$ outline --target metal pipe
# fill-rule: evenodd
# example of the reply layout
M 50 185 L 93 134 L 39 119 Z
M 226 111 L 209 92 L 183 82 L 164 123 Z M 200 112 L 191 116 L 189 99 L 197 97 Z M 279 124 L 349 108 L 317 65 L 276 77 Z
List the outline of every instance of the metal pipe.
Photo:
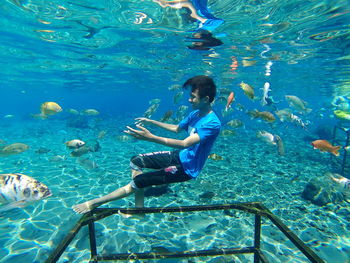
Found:
M 92 258 L 97 255 L 96 238 L 95 233 L 95 229 L 94 220 L 92 219 L 90 219 L 88 223 L 89 232 L 90 246 L 91 254 L 91 258 Z
M 257 214 L 255 216 L 255 222 L 254 239 L 254 247 L 256 250 L 256 252 L 254 254 L 254 263 L 259 263 L 260 261 L 259 253 L 258 253 L 260 249 L 261 229 L 261 216 Z

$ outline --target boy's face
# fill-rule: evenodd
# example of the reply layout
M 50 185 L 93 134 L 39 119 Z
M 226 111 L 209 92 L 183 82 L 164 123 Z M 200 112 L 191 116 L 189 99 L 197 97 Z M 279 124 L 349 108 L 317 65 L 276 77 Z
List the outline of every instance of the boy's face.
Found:
M 207 104 L 209 99 L 208 96 L 204 97 L 205 98 L 200 98 L 199 93 L 198 95 L 198 90 L 199 89 L 195 90 L 190 94 L 189 102 L 194 110 L 199 109 L 200 109 L 205 105 Z

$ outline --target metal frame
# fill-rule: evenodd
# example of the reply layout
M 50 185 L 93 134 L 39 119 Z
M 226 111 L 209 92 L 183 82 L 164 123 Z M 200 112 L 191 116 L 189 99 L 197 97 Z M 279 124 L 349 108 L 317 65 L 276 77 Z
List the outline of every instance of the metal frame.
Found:
M 57 262 L 60 257 L 73 239 L 79 231 L 82 226 L 88 225 L 89 233 L 91 257 L 90 262 L 96 262 L 110 260 L 132 260 L 155 259 L 208 256 L 239 254 L 254 254 L 254 263 L 267 263 L 268 261 L 260 249 L 261 233 L 261 223 L 262 217 L 269 219 L 312 263 L 324 263 L 324 261 L 316 254 L 300 239 L 276 216 L 260 202 L 252 202 L 250 203 L 236 203 L 230 204 L 208 205 L 195 206 L 147 208 L 96 208 L 91 212 L 83 215 L 77 223 L 52 253 L 46 261 L 46 263 L 50 263 Z M 172 252 L 159 252 L 137 253 L 124 253 L 105 255 L 101 255 L 97 253 L 95 230 L 94 222 L 117 213 L 138 214 L 163 213 L 170 213 L 219 210 L 229 210 L 232 209 L 238 209 L 255 215 L 254 234 L 254 247 L 228 248 L 192 251 Z
M 350 137 L 350 128 L 336 125 L 335 127 L 334 125 L 332 145 L 333 144 L 342 144 L 337 140 L 336 135 L 337 137 L 337 129 L 346 133 L 345 146 L 344 144 L 343 148 L 349 145 Z M 348 153 L 347 150 L 344 150 L 344 153 L 343 158 L 341 164 L 341 172 L 340 172 L 342 176 L 345 176 L 345 168 L 350 168 L 350 165 L 347 165 L 346 162 Z M 337 162 L 337 161 L 333 155 L 331 155 L 331 161 L 333 161 Z M 340 163 L 339 161 L 338 163 Z

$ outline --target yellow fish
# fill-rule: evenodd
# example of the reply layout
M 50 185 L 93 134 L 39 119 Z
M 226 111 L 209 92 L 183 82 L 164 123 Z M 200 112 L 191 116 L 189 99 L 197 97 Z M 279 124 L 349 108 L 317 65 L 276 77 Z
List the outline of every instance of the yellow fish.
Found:
M 336 110 L 333 112 L 334 114 L 338 119 L 345 120 L 349 121 L 350 119 L 350 113 L 346 111 L 340 110 Z
M 254 88 L 248 84 L 243 82 L 243 80 L 240 84 L 241 89 L 242 89 L 247 97 L 251 99 L 254 99 L 255 95 L 254 97 Z
M 222 130 L 220 133 L 221 135 L 226 137 L 227 136 L 231 136 L 236 135 L 236 132 L 231 130 L 225 129 L 226 130 Z
M 223 157 L 215 153 L 213 153 L 209 155 L 208 158 L 209 159 L 215 160 L 216 161 L 225 159 Z
M 62 111 L 62 110 L 61 106 L 54 102 L 45 102 L 41 104 L 40 109 L 42 115 L 53 115 L 58 113 Z

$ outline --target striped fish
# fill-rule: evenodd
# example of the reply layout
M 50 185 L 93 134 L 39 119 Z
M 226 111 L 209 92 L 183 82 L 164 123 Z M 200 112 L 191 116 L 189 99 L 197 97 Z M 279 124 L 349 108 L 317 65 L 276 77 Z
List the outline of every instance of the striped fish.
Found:
M 0 204 L 3 204 L 0 207 L 0 211 L 5 211 L 17 207 L 24 207 L 29 203 L 35 201 L 41 200 L 52 195 L 50 189 L 45 185 L 33 178 L 23 174 L 15 173 L 13 174 L 0 174 Z

